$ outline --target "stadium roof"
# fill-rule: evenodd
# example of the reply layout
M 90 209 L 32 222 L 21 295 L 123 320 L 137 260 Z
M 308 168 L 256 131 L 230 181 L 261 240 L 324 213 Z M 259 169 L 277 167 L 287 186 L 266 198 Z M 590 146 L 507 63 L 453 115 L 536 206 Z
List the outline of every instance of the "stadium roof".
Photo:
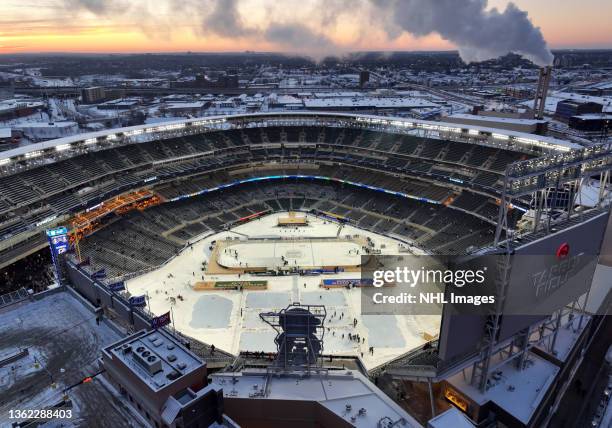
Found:
M 18 147 L 0 153 L 0 166 L 5 165 L 23 156 L 27 158 L 38 157 L 48 150 L 62 151 L 71 149 L 73 144 L 77 145 L 84 144 L 85 146 L 98 143 L 98 139 L 109 141 L 117 139 L 119 134 L 126 137 L 135 137 L 146 134 L 180 130 L 186 128 L 204 126 L 211 126 L 234 121 L 276 119 L 292 119 L 307 118 L 329 120 L 335 118 L 342 121 L 351 120 L 369 125 L 395 127 L 399 129 L 421 129 L 431 131 L 452 133 L 475 137 L 483 135 L 499 140 L 500 144 L 508 140 L 528 148 L 535 146 L 561 152 L 582 148 L 582 146 L 568 141 L 531 134 L 493 128 L 442 122 L 429 121 L 397 117 L 327 112 L 300 112 L 257 113 L 213 116 L 200 118 L 175 120 L 156 125 L 147 124 L 74 135 Z M 232 129 L 228 124 L 227 129 Z

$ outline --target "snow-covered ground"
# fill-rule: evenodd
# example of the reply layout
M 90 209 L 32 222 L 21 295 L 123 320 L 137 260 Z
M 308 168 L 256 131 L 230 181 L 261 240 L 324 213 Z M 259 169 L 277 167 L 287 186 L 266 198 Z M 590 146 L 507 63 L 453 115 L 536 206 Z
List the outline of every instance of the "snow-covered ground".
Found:
M 99 370 L 97 360 L 103 347 L 118 340 L 120 336 L 104 323 L 97 325 L 94 314 L 67 292 L 55 292 L 35 301 L 27 300 L 0 310 L 0 359 L 14 355 L 24 348 L 28 348 L 28 355 L 0 368 L 0 427 L 10 427 L 15 420 L 10 420 L 8 410 L 25 410 L 42 409 L 59 403 L 63 398 L 63 390 Z M 115 405 L 112 397 L 96 378 L 92 382 L 78 386 L 66 393 L 73 403 L 71 419 L 49 421 L 45 426 L 94 426 L 103 414 L 109 426 L 128 427 L 128 420 L 123 410 Z
M 269 236 L 322 237 L 357 235 L 370 238 L 381 254 L 398 254 L 400 246 L 407 246 L 396 240 L 349 226 L 342 226 L 309 216 L 310 225 L 296 229 L 277 227 L 278 217 L 286 217 L 286 213 L 278 213 L 241 225 L 229 231 L 203 237 L 159 269 L 127 281 L 127 290 L 134 295 L 147 294 L 149 309 L 156 314 L 162 314 L 171 309 L 175 328 L 185 334 L 233 353 L 241 351 L 275 351 L 275 331 L 259 318 L 259 313 L 281 309 L 294 302 L 305 304 L 322 304 L 326 306 L 327 314 L 323 353 L 339 355 L 362 355 L 366 368 L 372 368 L 425 343 L 423 333 L 434 335 L 439 332 L 440 316 L 361 315 L 361 293 L 359 289 L 337 289 L 327 290 L 320 287 L 321 279 L 336 278 L 351 279 L 360 278 L 357 272 L 346 272 L 321 276 L 293 276 L 267 277 L 241 274 L 240 280 L 268 280 L 268 289 L 264 291 L 196 291 L 192 288 L 196 282 L 238 280 L 238 274 L 206 275 L 204 263 L 210 260 L 212 242 L 220 239 Z M 348 338 L 348 333 L 361 336 L 360 344 Z M 374 346 L 374 355 L 369 355 L 368 348 Z

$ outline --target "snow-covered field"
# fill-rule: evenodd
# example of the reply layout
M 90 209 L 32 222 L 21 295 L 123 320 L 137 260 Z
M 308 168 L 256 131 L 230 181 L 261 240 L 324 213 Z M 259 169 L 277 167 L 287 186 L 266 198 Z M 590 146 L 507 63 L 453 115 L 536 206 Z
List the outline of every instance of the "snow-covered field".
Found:
M 210 260 L 212 242 L 220 239 L 271 236 L 296 237 L 342 237 L 358 235 L 371 238 L 377 250 L 384 254 L 397 254 L 402 243 L 393 239 L 361 230 L 351 226 L 343 226 L 309 216 L 310 226 L 296 228 L 277 228 L 278 217 L 287 215 L 278 213 L 239 226 L 229 231 L 203 237 L 159 269 L 127 281 L 127 290 L 134 295 L 147 294 L 149 309 L 156 314 L 162 314 L 171 309 L 175 328 L 185 334 L 233 353 L 241 351 L 275 351 L 274 330 L 259 319 L 259 313 L 281 309 L 293 302 L 325 305 L 327 312 L 324 346 L 325 354 L 363 356 L 365 367 L 372 368 L 425 343 L 422 333 L 437 334 L 440 323 L 440 316 L 429 316 L 361 315 L 361 295 L 359 289 L 324 289 L 319 286 L 322 279 L 333 278 L 354 279 L 359 277 L 358 273 L 346 272 L 321 276 L 293 276 L 265 277 L 242 274 L 240 280 L 268 280 L 268 289 L 264 291 L 193 291 L 195 282 L 238 280 L 238 275 L 206 275 L 203 263 Z M 360 344 L 348 338 L 348 334 L 361 336 Z M 374 355 L 369 355 L 368 348 L 374 346 Z

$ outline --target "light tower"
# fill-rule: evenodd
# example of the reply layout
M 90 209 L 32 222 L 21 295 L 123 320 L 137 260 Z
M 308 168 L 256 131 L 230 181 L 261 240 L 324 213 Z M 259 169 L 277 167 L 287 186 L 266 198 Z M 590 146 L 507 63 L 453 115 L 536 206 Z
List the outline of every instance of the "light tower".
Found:
M 309 371 L 314 366 L 320 366 L 323 347 L 324 323 L 326 312 L 324 305 L 302 305 L 295 303 L 277 312 L 260 313 L 260 318 L 274 328 L 277 333 L 275 340 L 278 352 L 274 367 L 278 369 L 289 370 L 304 370 Z

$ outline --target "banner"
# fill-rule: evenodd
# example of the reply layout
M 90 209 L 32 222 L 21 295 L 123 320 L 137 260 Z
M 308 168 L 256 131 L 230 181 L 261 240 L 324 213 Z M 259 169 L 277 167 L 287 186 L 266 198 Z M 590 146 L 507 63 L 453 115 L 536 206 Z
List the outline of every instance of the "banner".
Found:
M 101 269 L 91 274 L 91 278 L 96 279 L 101 279 L 106 277 L 106 272 L 104 268 Z
M 50 229 L 45 232 L 47 236 L 51 252 L 52 262 L 58 282 L 61 286 L 61 273 L 59 256 L 67 252 L 68 248 L 69 248 L 68 231 L 66 227 L 59 227 L 55 229 Z
M 129 298 L 129 302 L 130 306 L 137 307 L 145 307 L 146 305 L 146 298 L 145 294 L 140 296 L 133 296 Z
M 373 284 L 372 280 L 366 278 L 360 279 L 326 279 L 322 280 L 322 287 L 357 287 L 372 286 Z
M 108 285 L 108 288 L 112 291 L 116 292 L 125 290 L 125 285 L 124 281 L 119 281 L 121 282 L 116 282 Z
M 170 311 L 166 313 L 161 315 L 157 317 L 151 319 L 151 328 L 153 329 L 157 329 L 162 327 L 171 323 L 171 316 Z

